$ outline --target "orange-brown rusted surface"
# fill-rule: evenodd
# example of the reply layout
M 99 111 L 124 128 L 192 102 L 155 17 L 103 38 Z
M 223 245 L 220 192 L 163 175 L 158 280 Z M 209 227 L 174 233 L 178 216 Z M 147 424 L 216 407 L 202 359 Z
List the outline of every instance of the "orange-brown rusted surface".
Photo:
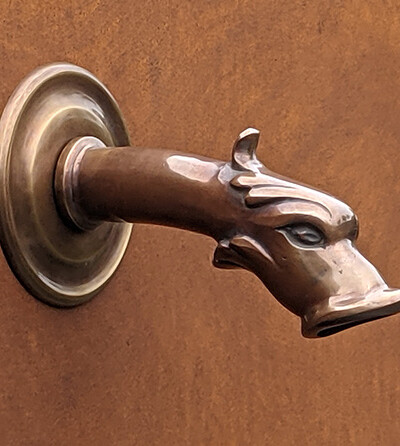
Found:
M 0 316 L 0 438 L 3 445 L 306 445 L 396 445 L 400 432 L 399 419 L 400 319 L 396 317 L 370 323 L 323 340 L 306 340 L 300 336 L 298 320 L 282 308 L 253 276 L 245 272 L 219 271 L 210 266 L 214 243 L 202 236 L 166 228 L 136 226 L 128 253 L 110 285 L 89 304 L 72 310 L 59 310 L 45 306 L 28 295 L 13 276 L 2 256 L 0 260 L 2 310 Z M 126 118 L 134 145 L 169 149 L 186 148 L 203 156 L 225 159 L 232 137 L 248 125 L 263 131 L 258 156 L 270 169 L 333 193 L 355 208 L 362 224 L 358 246 L 393 285 L 400 284 L 399 184 L 400 46 L 400 8 L 378 2 L 284 2 L 259 0 L 236 2 L 74 1 L 13 1 L 1 2 L 0 54 L 1 108 L 20 79 L 38 65 L 63 59 L 90 69 L 111 88 Z

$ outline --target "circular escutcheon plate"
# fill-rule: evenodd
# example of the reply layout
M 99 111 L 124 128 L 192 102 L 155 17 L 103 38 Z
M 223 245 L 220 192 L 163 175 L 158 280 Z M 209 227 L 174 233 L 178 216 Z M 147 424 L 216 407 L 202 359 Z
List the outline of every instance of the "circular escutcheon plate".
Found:
M 111 94 L 91 73 L 79 67 L 65 63 L 57 63 L 37 69 L 22 82 L 9 100 L 0 121 L 0 233 L 3 250 L 12 269 L 26 289 L 36 297 L 47 303 L 60 306 L 75 306 L 88 300 L 104 286 L 113 274 L 121 260 L 129 240 L 132 225 L 125 223 L 104 223 L 90 231 L 77 231 L 64 224 L 57 211 L 53 188 L 54 174 L 58 158 L 64 146 L 75 137 L 93 136 L 99 139 L 108 147 L 129 146 L 129 137 L 118 107 Z

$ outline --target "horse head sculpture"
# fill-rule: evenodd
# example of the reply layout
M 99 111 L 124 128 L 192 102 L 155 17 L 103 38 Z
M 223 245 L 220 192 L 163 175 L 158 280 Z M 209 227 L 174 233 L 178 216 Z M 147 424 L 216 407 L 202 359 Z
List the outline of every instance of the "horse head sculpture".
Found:
M 400 290 L 389 288 L 373 265 L 360 254 L 354 244 L 358 234 L 357 218 L 349 206 L 334 197 L 271 172 L 255 156 L 260 132 L 251 128 L 244 131 L 235 142 L 231 161 L 226 162 L 170 150 L 130 147 L 130 140 L 118 107 L 108 90 L 89 72 L 73 65 L 62 63 L 40 68 L 25 79 L 8 102 L 0 123 L 0 233 L 5 254 L 18 278 L 33 295 L 50 304 L 61 306 L 75 306 L 90 299 L 105 285 L 116 269 L 125 251 L 131 232 L 131 223 L 147 223 L 167 225 L 198 232 L 212 237 L 218 242 L 213 263 L 220 268 L 244 268 L 256 274 L 282 305 L 301 318 L 303 334 L 308 337 L 326 336 L 357 324 L 400 312 Z

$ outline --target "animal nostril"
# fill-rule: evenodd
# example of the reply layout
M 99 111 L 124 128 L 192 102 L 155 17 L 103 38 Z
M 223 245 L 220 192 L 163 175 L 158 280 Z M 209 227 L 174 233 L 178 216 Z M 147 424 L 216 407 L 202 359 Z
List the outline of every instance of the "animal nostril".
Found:
M 357 239 L 359 232 L 359 226 L 357 220 L 356 222 L 355 220 L 354 225 L 351 229 L 349 233 L 349 239 L 353 241 Z

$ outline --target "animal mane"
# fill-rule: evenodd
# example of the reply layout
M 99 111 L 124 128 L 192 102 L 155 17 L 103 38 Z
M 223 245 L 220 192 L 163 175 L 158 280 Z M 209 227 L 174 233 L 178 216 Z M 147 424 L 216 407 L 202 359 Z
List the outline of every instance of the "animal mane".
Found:
M 271 176 L 260 173 L 249 172 L 247 173 L 242 173 L 236 176 L 230 181 L 230 185 L 235 189 L 243 191 L 244 195 L 244 199 L 246 206 L 251 208 L 271 204 L 274 202 L 279 201 L 296 198 L 303 198 L 304 194 L 289 183 Z

